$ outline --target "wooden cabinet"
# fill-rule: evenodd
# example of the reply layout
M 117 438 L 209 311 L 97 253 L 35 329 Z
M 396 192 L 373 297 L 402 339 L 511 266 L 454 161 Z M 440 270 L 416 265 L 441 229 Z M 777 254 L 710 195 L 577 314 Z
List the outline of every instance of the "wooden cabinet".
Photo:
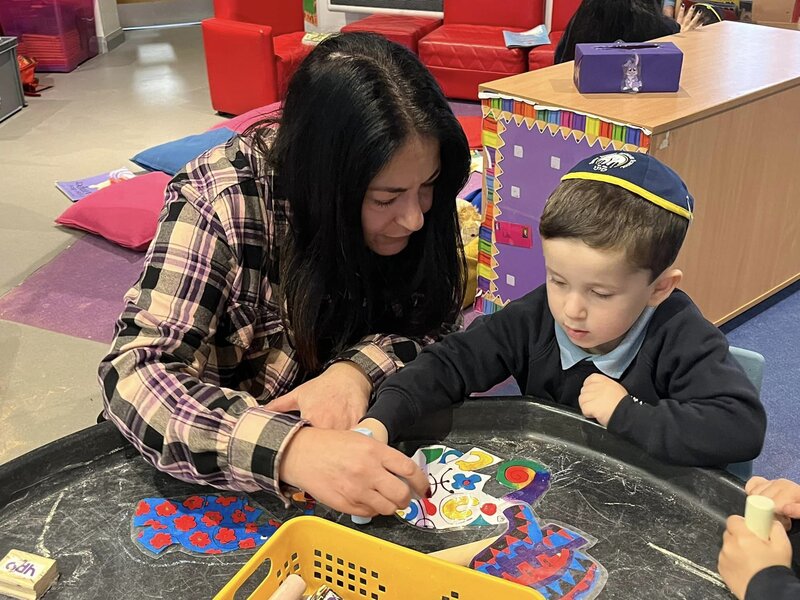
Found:
M 683 177 L 696 200 L 695 217 L 676 265 L 686 273 L 682 288 L 689 293 L 710 321 L 720 324 L 800 278 L 800 32 L 733 22 L 722 22 L 697 31 L 665 37 L 683 49 L 684 61 L 680 91 L 672 94 L 579 94 L 572 83 L 572 62 L 484 84 L 481 89 L 487 167 L 484 179 L 484 221 L 481 232 L 478 309 L 489 313 L 545 281 L 537 221 L 545 201 L 563 174 L 581 158 L 610 148 L 648 152 L 669 165 Z

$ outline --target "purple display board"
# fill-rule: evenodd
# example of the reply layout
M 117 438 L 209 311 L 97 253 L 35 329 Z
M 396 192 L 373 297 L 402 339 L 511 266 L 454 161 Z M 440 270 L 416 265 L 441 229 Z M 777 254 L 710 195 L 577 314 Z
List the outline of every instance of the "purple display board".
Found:
M 540 218 L 548 197 L 559 184 L 562 176 L 581 160 L 606 150 L 647 152 L 650 144 L 650 132 L 628 124 L 613 122 L 598 116 L 533 103 L 503 96 L 488 96 L 482 99 L 483 135 L 487 159 L 484 170 L 483 220 L 480 231 L 478 277 L 479 292 L 475 302 L 476 312 L 489 314 L 532 291 L 546 281 L 541 239 L 538 233 Z
M 506 129 L 500 135 L 502 145 L 496 171 L 495 196 L 495 243 L 497 251 L 495 258 L 498 264 L 495 270 L 497 278 L 494 282 L 497 288 L 495 293 L 503 301 L 514 300 L 533 290 L 545 281 L 545 270 L 540 238 L 538 232 L 539 220 L 547 198 L 558 185 L 562 176 L 579 161 L 604 149 L 597 138 L 591 147 L 586 137 L 578 142 L 570 133 L 565 140 L 562 128 L 553 133 L 546 126 L 542 132 L 535 124 L 530 130 L 524 122 L 517 124 L 515 120 L 503 123 Z M 530 247 L 526 247 L 516 236 L 520 226 L 526 227 L 531 237 Z M 509 239 L 512 243 L 505 243 L 503 239 Z

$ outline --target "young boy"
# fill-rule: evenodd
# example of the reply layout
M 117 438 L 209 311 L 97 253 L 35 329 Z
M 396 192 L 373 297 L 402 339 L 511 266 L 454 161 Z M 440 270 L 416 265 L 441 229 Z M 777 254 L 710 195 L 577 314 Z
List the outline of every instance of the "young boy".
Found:
M 775 502 L 777 519 L 774 523 L 769 541 L 763 541 L 749 530 L 741 516 L 729 516 L 718 561 L 718 569 L 724 581 L 739 600 L 787 600 L 800 598 L 800 517 L 800 484 L 784 479 L 770 481 L 760 477 L 754 477 L 747 482 L 745 489 L 746 493 L 767 496 Z
M 365 424 L 393 441 L 423 415 L 447 407 L 474 392 L 487 390 L 512 374 L 525 395 L 570 406 L 664 461 L 682 465 L 715 466 L 752 459 L 761 452 L 767 418 L 754 388 L 729 352 L 725 336 L 705 319 L 686 294 L 677 289 L 683 274 L 673 266 L 692 217 L 693 201 L 681 179 L 672 170 L 646 154 L 610 151 L 584 160 L 566 174 L 544 208 L 539 228 L 546 267 L 546 284 L 495 313 L 477 320 L 466 332 L 452 334 L 424 351 L 380 388 Z

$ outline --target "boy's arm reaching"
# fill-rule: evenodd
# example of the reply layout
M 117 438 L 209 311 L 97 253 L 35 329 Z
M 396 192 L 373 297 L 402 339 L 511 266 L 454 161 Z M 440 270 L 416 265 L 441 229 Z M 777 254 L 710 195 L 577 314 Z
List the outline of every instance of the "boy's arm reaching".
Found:
M 544 295 L 535 292 L 494 314 L 477 320 L 467 331 L 446 336 L 443 341 L 425 348 L 414 361 L 386 381 L 378 390 L 375 402 L 364 417 L 377 419 L 387 428 L 390 441 L 395 440 L 424 415 L 449 407 L 474 392 L 488 389 L 512 375 L 519 380 L 526 380 L 530 339 L 537 336 L 535 316 L 541 312 L 536 310 L 537 304 L 544 300 Z

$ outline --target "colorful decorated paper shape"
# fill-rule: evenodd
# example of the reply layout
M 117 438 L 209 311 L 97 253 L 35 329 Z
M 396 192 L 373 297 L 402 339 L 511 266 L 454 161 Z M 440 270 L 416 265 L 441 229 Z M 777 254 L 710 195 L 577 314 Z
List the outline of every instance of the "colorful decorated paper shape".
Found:
M 583 550 L 595 544 L 594 539 L 582 533 L 553 524 L 540 528 L 532 508 L 527 505 L 516 505 L 506 509 L 505 514 L 508 521 L 508 529 L 497 541 L 474 557 L 470 564 L 471 568 L 534 588 L 547 600 L 565 599 L 572 600 L 589 600 L 598 596 L 607 579 L 607 572 L 602 566 Z
M 488 574 L 512 580 L 535 589 L 546 600 L 590 600 L 597 596 L 607 580 L 607 571 L 585 551 L 596 542 L 593 538 L 574 529 L 553 523 L 540 527 L 532 507 L 549 489 L 551 474 L 545 466 L 533 460 L 519 458 L 505 461 L 477 447 L 465 452 L 437 445 L 419 449 L 413 458 L 429 476 L 433 497 L 429 499 L 414 500 L 406 510 L 397 512 L 403 520 L 415 527 L 438 530 L 471 527 L 486 527 L 506 523 L 506 532 L 473 559 L 471 566 Z M 493 477 L 511 491 L 500 499 L 487 494 L 483 488 Z
M 440 530 L 467 527 L 488 527 L 506 522 L 501 511 L 510 504 L 485 493 L 482 488 L 492 477 L 475 471 L 497 464 L 501 459 L 478 448 L 473 448 L 467 452 L 440 445 L 435 445 L 419 449 L 412 458 L 429 477 L 432 493 L 432 498 L 415 500 L 404 510 L 397 513 L 406 522 L 420 528 Z
M 304 515 L 309 516 L 315 515 L 318 504 L 315 499 L 303 491 L 298 491 L 291 496 L 292 504 L 303 512 Z
M 495 464 L 501 461 L 500 458 L 478 448 L 473 448 L 465 453 L 453 463 L 459 468 L 465 471 L 475 471 Z
M 496 478 L 504 485 L 516 491 L 504 496 L 505 500 L 525 503 L 533 506 L 546 492 L 549 488 L 550 482 L 550 472 L 541 464 L 531 460 L 523 459 L 514 459 L 503 463 L 499 465 Z
M 132 521 L 135 541 L 148 552 L 159 555 L 175 544 L 185 551 L 204 554 L 219 554 L 239 549 L 252 549 L 260 546 L 280 527 L 280 522 L 272 518 L 259 519 L 266 512 L 250 504 L 246 498 L 235 496 L 212 496 L 191 496 L 185 499 L 145 498 L 138 502 Z

